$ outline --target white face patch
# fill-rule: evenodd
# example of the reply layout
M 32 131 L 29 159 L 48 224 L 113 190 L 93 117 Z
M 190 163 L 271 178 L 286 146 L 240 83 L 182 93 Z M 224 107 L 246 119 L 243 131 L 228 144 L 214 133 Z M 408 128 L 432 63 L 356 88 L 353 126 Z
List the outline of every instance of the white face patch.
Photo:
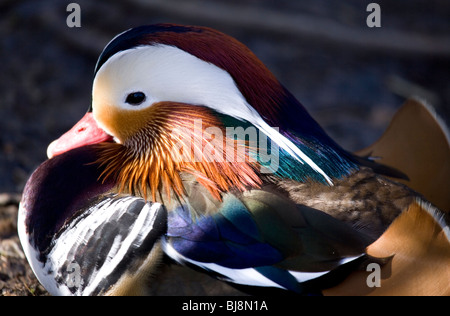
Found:
M 222 69 L 204 61 L 175 47 L 166 45 L 156 45 L 152 46 L 143 46 L 117 53 L 108 60 L 99 70 L 94 81 L 93 92 L 93 107 L 98 102 L 108 102 L 108 104 L 129 110 L 138 110 L 150 106 L 154 103 L 165 101 L 179 102 L 197 105 L 204 105 L 223 113 L 242 118 L 247 118 L 255 114 L 254 109 L 249 106 L 230 75 Z M 136 92 L 144 92 L 147 100 L 137 107 L 126 103 L 127 95 Z
M 211 63 L 206 62 L 180 49 L 173 46 L 159 44 L 142 46 L 120 52 L 111 57 L 99 70 L 94 80 L 93 91 L 93 108 L 94 116 L 97 120 L 96 105 L 100 104 L 124 110 L 140 110 L 159 102 L 167 101 L 206 106 L 216 111 L 239 119 L 248 121 L 260 130 L 301 163 L 306 163 L 323 177 L 332 186 L 332 181 L 325 172 L 321 169 L 293 143 L 264 121 L 255 109 L 247 102 L 229 73 Z M 136 92 L 145 94 L 145 101 L 136 106 L 126 102 L 129 95 Z M 99 125 L 109 132 L 102 122 L 98 121 Z

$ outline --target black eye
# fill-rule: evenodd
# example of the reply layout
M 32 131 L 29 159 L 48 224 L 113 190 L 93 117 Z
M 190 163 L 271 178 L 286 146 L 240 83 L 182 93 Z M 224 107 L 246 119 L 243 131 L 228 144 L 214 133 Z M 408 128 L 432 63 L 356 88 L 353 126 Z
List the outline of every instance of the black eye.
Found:
M 146 95 L 142 92 L 133 92 L 128 95 L 126 99 L 126 103 L 131 104 L 129 105 L 137 106 L 143 103 L 146 99 Z

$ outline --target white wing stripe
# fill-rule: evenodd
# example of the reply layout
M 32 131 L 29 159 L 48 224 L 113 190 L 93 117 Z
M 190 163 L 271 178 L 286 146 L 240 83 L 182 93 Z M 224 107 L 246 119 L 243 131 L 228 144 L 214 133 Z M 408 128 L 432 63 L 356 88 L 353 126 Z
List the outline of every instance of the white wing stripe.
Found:
M 174 260 L 181 264 L 186 263 L 190 263 L 204 269 L 216 272 L 226 277 L 226 281 L 229 281 L 238 284 L 250 286 L 269 287 L 274 287 L 278 288 L 285 289 L 285 288 L 274 282 L 252 268 L 240 269 L 234 269 L 228 268 L 212 263 L 206 263 L 200 262 L 187 258 L 183 256 L 179 253 L 164 239 L 162 239 L 162 247 L 165 253 Z
M 153 229 L 153 224 L 157 214 L 155 210 L 161 206 L 158 202 L 150 206 L 146 204 L 135 221 L 130 232 L 123 241 L 120 236 L 116 236 L 114 242 L 113 246 L 110 251 L 105 262 L 99 270 L 96 276 L 85 290 L 86 293 L 90 293 L 95 290 L 101 281 L 107 276 L 112 273 L 117 266 L 121 263 L 133 243 L 138 245 L 142 242 L 144 237 Z

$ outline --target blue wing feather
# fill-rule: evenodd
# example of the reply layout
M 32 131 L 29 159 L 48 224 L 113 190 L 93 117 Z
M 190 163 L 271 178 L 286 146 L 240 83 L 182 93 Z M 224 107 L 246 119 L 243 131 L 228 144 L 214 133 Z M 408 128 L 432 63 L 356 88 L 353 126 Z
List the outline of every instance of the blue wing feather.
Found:
M 305 291 L 304 282 L 319 278 L 343 264 L 342 258 L 353 259 L 363 255 L 366 244 L 357 231 L 353 231 L 350 227 L 319 211 L 299 206 L 269 191 L 253 190 L 240 195 L 228 193 L 224 194 L 222 203 L 217 212 L 209 215 L 200 215 L 188 202 L 169 213 L 167 236 L 162 246 L 167 255 L 179 262 L 194 265 L 233 283 L 254 286 L 278 287 L 299 293 Z M 328 231 L 329 225 L 336 229 L 331 230 L 331 235 L 323 232 Z M 311 221 L 312 213 L 321 220 Z
M 232 206 L 239 206 L 230 211 L 227 207 L 222 207 L 226 214 L 225 216 L 222 212 L 209 216 L 203 216 L 196 218 L 186 217 L 186 211 L 190 208 L 187 206 L 181 207 L 169 214 L 168 234 L 173 248 L 184 257 L 201 262 L 215 263 L 228 268 L 240 269 L 249 267 L 274 264 L 284 259 L 281 252 L 271 245 L 263 241 L 255 223 L 252 219 L 252 214 L 245 207 L 242 203 L 238 203 L 234 200 L 230 200 Z M 249 225 L 250 229 L 247 230 L 243 224 Z M 179 225 L 183 223 L 186 225 Z

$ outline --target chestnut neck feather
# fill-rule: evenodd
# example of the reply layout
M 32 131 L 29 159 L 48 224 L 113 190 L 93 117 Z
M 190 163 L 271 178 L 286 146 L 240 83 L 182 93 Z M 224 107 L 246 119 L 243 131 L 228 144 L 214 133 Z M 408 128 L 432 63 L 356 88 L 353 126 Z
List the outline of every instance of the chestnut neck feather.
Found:
M 165 191 L 169 199 L 171 193 L 181 197 L 184 193 L 184 188 L 181 173 L 185 172 L 194 175 L 199 183 L 203 185 L 216 199 L 221 199 L 220 191 L 227 191 L 232 188 L 243 190 L 249 187 L 259 187 L 261 181 L 256 171 L 256 162 L 251 162 L 249 155 L 249 150 L 245 150 L 245 157 L 239 157 L 244 151 L 238 150 L 238 146 L 247 146 L 235 140 L 227 140 L 226 137 L 210 139 L 209 134 L 205 130 L 209 128 L 220 128 L 225 136 L 223 124 L 206 108 L 187 104 L 166 102 L 161 102 L 152 106 L 146 126 L 122 144 L 114 143 L 103 143 L 98 145 L 99 159 L 95 162 L 105 169 L 100 178 L 107 179 L 113 177 L 118 186 L 119 192 L 128 192 L 155 201 L 158 193 Z M 216 158 L 225 157 L 227 148 L 231 141 L 234 145 L 234 162 Z M 222 152 L 214 152 L 214 150 L 222 150 Z

